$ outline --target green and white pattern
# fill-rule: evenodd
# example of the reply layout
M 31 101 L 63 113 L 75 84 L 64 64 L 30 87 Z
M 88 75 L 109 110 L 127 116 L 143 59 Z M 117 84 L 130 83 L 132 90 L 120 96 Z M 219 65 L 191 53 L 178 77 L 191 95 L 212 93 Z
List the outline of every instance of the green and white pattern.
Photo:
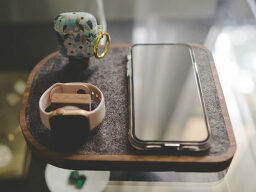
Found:
M 56 32 L 59 45 L 60 52 L 65 56 L 78 58 L 89 57 L 93 56 L 93 52 L 94 46 L 98 36 L 98 29 L 97 22 L 94 16 L 88 13 L 84 12 L 69 12 L 65 13 L 62 13 L 57 16 L 54 21 L 54 28 Z

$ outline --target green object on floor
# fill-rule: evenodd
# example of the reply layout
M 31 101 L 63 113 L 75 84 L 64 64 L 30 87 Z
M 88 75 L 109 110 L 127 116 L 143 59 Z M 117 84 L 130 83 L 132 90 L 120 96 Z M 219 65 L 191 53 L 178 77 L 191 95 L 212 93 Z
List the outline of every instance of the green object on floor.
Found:
M 80 188 L 83 186 L 86 180 L 86 176 L 82 175 L 79 175 L 78 171 L 72 171 L 70 174 L 69 179 L 69 183 L 74 184 L 76 184 L 77 187 Z
M 80 176 L 78 180 L 77 181 L 77 187 L 81 188 L 84 184 L 86 180 L 86 177 L 84 176 Z
M 72 171 L 70 174 L 69 178 L 69 182 L 73 184 L 76 183 L 79 178 L 79 176 L 78 171 Z

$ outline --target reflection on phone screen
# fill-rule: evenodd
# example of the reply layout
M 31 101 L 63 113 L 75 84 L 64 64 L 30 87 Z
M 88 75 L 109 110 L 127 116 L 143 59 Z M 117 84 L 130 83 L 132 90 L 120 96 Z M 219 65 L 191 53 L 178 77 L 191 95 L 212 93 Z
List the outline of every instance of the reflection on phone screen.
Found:
M 185 45 L 136 45 L 132 50 L 134 105 L 134 123 L 135 135 L 139 140 L 156 141 L 185 141 L 198 142 L 206 140 L 208 136 L 207 126 L 205 120 L 204 112 L 202 106 L 196 76 L 196 64 L 193 60 L 193 56 L 190 47 Z

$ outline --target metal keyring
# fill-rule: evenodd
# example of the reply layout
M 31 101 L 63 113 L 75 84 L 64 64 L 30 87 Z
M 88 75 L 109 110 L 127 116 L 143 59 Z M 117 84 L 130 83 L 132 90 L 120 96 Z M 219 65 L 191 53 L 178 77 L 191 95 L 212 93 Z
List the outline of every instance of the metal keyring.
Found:
M 108 51 L 110 43 L 111 37 L 110 39 L 110 35 L 106 32 L 99 31 L 99 35 L 96 41 L 94 48 L 94 54 L 96 58 L 100 59 L 104 57 Z M 98 46 L 100 41 L 105 35 L 107 38 L 107 39 L 106 43 L 105 48 L 101 55 L 98 54 Z

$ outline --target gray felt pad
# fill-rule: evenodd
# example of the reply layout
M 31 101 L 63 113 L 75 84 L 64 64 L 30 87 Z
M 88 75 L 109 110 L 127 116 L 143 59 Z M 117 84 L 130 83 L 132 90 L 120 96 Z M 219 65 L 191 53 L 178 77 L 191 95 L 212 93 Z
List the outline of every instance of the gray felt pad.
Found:
M 128 139 L 128 98 L 127 89 L 126 66 L 126 57 L 129 51 L 129 48 L 112 48 L 102 60 L 91 58 L 89 67 L 87 68 L 85 63 L 71 63 L 69 60 L 58 53 L 41 66 L 35 75 L 32 83 L 26 109 L 25 117 L 27 126 L 33 137 L 43 145 L 55 151 L 63 151 L 64 149 L 56 148 L 56 142 L 51 133 L 41 122 L 39 114 L 38 103 L 40 97 L 46 89 L 56 82 L 88 82 L 93 84 L 100 88 L 105 96 L 106 106 L 106 116 L 104 120 L 98 127 L 82 145 L 71 153 L 78 154 L 137 154 L 138 152 L 130 146 Z M 211 128 L 213 140 L 210 149 L 207 153 L 213 155 L 224 153 L 229 148 L 229 141 L 223 117 L 220 106 L 214 81 L 211 70 L 208 56 L 206 51 L 201 48 L 193 48 L 198 66 L 202 89 L 205 102 L 209 118 L 209 123 Z

